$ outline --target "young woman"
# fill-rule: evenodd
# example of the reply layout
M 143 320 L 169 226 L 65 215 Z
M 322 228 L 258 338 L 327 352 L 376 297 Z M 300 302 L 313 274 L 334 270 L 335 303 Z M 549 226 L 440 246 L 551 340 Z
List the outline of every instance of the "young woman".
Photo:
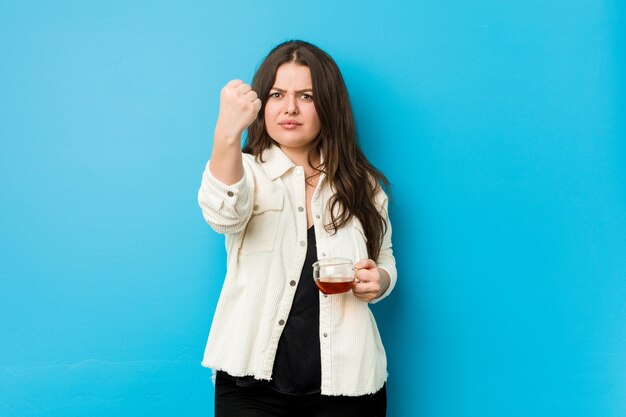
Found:
M 387 178 L 367 161 L 358 145 L 348 92 L 334 59 L 312 44 L 291 40 L 274 48 L 261 64 L 250 86 L 237 79 L 229 82 L 222 90 L 211 158 L 206 167 L 198 194 L 204 218 L 215 231 L 226 235 L 227 271 L 206 347 L 203 365 L 216 370 L 215 416 L 384 416 L 386 412 L 386 356 L 369 304 L 381 300 L 391 292 L 397 280 L 386 197 L 381 185 L 388 186 Z M 339 257 L 355 261 L 355 283 L 348 293 L 324 295 L 314 285 L 312 264 L 317 260 Z M 241 136 L 247 128 L 247 140 L 242 153 Z

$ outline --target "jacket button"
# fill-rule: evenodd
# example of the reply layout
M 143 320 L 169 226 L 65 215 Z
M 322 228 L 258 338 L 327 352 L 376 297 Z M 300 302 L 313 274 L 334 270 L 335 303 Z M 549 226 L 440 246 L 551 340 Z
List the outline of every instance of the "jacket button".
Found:
M 302 207 L 298 207 L 298 211 L 301 212 L 305 211 L 304 210 L 304 208 Z
M 320 215 L 319 214 L 315 216 L 317 219 L 320 219 Z
M 259 209 L 259 206 L 258 205 L 254 205 L 253 207 L 253 211 L 254 209 L 255 211 Z
M 327 333 L 324 333 L 323 336 L 324 337 L 326 338 L 328 336 Z
M 282 326 L 283 324 L 284 326 L 285 321 L 281 319 L 278 323 L 278 324 Z
M 234 195 L 235 194 L 231 191 L 228 191 L 227 194 L 229 197 L 233 197 Z
M 290 284 L 292 287 L 296 285 L 296 281 L 295 280 L 291 280 L 293 281 L 290 281 Z

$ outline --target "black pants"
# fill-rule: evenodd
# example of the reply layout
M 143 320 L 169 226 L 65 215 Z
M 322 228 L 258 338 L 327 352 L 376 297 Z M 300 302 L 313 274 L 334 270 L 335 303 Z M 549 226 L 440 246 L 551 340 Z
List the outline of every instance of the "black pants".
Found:
M 324 396 L 320 394 L 302 395 L 291 395 L 278 392 L 268 387 L 261 386 L 239 387 L 234 381 L 221 377 L 218 372 L 216 381 L 215 400 L 215 417 L 338 417 L 386 417 L 386 391 L 385 386 L 375 394 L 356 397 L 340 396 Z

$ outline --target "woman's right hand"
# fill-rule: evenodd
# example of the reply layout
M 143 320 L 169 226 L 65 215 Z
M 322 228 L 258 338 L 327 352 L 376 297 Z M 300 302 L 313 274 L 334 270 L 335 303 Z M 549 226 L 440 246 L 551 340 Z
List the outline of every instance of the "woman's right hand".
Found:
M 256 118 L 261 106 L 261 101 L 249 85 L 240 80 L 231 80 L 221 89 L 219 114 L 216 126 L 216 137 L 220 137 L 240 140 L 242 134 L 245 129 L 249 127 Z

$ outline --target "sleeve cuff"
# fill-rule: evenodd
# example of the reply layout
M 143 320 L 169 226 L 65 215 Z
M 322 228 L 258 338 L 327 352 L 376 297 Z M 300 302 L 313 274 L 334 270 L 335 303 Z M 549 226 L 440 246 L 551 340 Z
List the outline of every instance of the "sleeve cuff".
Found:
M 246 178 L 245 169 L 243 176 L 237 183 L 230 185 L 224 183 L 215 177 L 214 177 L 209 168 L 210 164 L 210 160 L 206 165 L 205 176 L 207 183 L 211 189 L 211 190 L 219 199 L 223 201 L 226 206 L 235 207 L 238 200 L 246 200 L 247 195 Z
M 385 291 L 377 298 L 374 299 L 370 301 L 370 304 L 374 304 L 380 301 L 388 296 L 393 290 L 395 286 L 397 279 L 397 277 L 393 274 L 391 272 L 389 268 L 384 266 L 380 264 L 376 266 L 382 270 L 386 271 L 389 277 L 389 285 Z

